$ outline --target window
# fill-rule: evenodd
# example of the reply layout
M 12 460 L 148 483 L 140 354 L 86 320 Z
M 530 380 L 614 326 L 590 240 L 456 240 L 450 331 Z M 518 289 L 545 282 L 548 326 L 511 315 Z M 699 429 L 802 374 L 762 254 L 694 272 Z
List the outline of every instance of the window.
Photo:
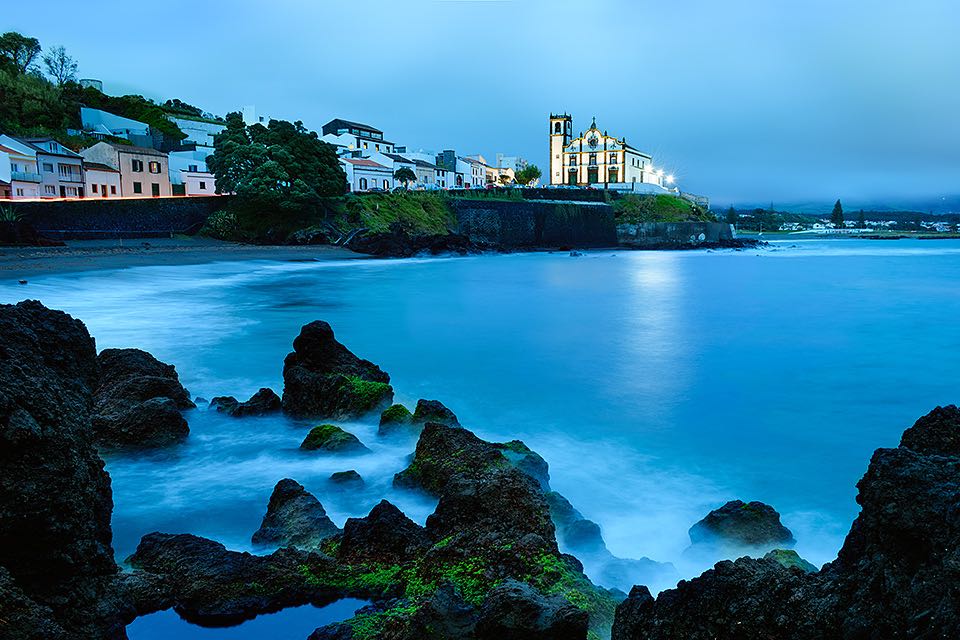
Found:
M 43 168 L 44 172 L 52 173 L 54 169 L 52 163 L 43 163 Z
M 78 194 L 77 188 L 75 187 L 66 187 L 66 195 L 69 197 L 76 197 Z
M 569 162 L 570 166 L 576 166 L 577 162 L 577 159 L 575 155 L 570 155 L 569 158 Z
M 364 142 L 363 144 L 363 148 L 366 149 L 368 149 L 368 143 Z
M 199 189 L 202 190 L 206 190 L 206 185 L 205 181 L 200 181 L 199 184 Z
M 111 185 L 110 187 L 110 191 L 111 195 L 115 195 L 117 193 L 116 191 L 116 187 L 115 185 Z
M 138 182 L 134 182 L 133 185 L 133 193 L 138 194 L 142 193 L 142 183 Z
M 49 195 L 56 195 L 56 190 L 55 186 L 51 185 L 45 185 L 45 193 Z
M 17 188 L 16 191 L 16 195 L 22 197 L 24 194 L 24 189 L 22 188 Z
M 19 165 L 16 163 L 11 163 L 11 170 L 15 172 L 21 171 L 20 170 Z
M 131 159 L 131 168 L 133 172 L 143 172 L 143 162 L 138 159 Z
M 597 164 L 597 154 L 592 152 L 589 156 L 589 165 L 593 166 Z
M 152 192 L 152 196 L 156 197 L 160 196 L 160 187 L 159 183 L 152 183 L 151 188 Z
M 359 182 L 359 186 L 360 190 L 366 190 L 367 188 L 367 179 L 365 178 L 360 178 Z
M 96 184 L 92 184 L 91 187 L 92 192 L 94 193 L 98 193 L 98 185 Z
M 554 128 L 554 133 L 556 134 L 560 134 L 561 132 L 561 124 L 560 122 L 556 122 Z
M 159 174 L 161 171 L 161 167 L 160 162 L 155 161 L 151 161 L 149 164 L 149 172 L 153 174 Z
M 616 164 L 618 160 L 617 159 L 617 155 L 616 153 L 612 153 L 609 157 L 609 163 L 614 164 Z
M 188 167 L 188 171 L 191 172 L 197 172 L 198 170 L 198 165 L 189 165 Z

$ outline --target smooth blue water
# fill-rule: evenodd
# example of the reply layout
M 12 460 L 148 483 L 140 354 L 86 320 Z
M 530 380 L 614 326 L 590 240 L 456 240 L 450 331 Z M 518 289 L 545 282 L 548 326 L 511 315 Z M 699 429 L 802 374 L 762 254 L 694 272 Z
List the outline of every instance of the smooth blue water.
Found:
M 308 263 L 252 262 L 145 268 L 35 277 L 27 287 L 0 284 L 0 301 L 11 302 L 30 296 L 84 319 L 101 348 L 138 346 L 175 365 L 193 394 L 247 396 L 263 385 L 280 391 L 282 361 L 301 325 L 315 319 L 329 320 L 342 343 L 390 372 L 400 400 L 412 406 L 418 397 L 441 399 L 483 438 L 520 438 L 548 459 L 554 486 L 587 516 L 599 522 L 609 546 L 618 555 L 676 561 L 687 576 L 700 570 L 680 560 L 690 525 L 727 499 L 762 500 L 778 508 L 797 537 L 799 553 L 818 564 L 833 558 L 856 512 L 855 487 L 875 447 L 895 446 L 903 429 L 936 405 L 960 401 L 960 241 L 889 241 L 843 240 L 779 242 L 769 249 L 738 252 L 592 252 L 579 259 L 563 254 L 524 254 L 444 259 Z M 193 434 L 186 445 L 153 456 L 112 456 L 106 465 L 113 479 L 115 548 L 120 559 L 131 553 L 143 533 L 189 531 L 221 540 L 232 548 L 248 549 L 275 481 L 291 476 L 317 495 L 337 523 L 365 513 L 383 496 L 422 522 L 434 504 L 390 487 L 390 476 L 404 466 L 415 442 L 377 440 L 374 423 L 348 425 L 375 453 L 346 459 L 302 454 L 296 449 L 309 425 L 278 418 L 234 420 L 199 410 L 188 416 Z M 360 494 L 337 493 L 326 480 L 330 472 L 356 467 L 370 485 Z
M 126 628 L 128 640 L 169 640 L 173 638 L 180 640 L 262 640 L 266 638 L 273 640 L 304 640 L 318 627 L 342 621 L 352 617 L 356 611 L 370 603 L 354 599 L 343 599 L 322 607 L 307 605 L 289 608 L 275 613 L 262 615 L 236 626 L 214 628 L 197 626 L 186 622 L 172 610 L 166 610 L 138 618 Z

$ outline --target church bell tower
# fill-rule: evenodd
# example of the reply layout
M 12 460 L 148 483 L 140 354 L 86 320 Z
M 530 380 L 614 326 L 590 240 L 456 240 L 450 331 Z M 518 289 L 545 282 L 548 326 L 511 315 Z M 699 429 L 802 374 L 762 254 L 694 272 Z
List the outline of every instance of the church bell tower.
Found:
M 550 157 L 549 166 L 549 185 L 563 185 L 566 181 L 563 172 L 563 149 L 572 139 L 572 117 L 568 114 L 555 114 L 551 113 L 549 119 Z

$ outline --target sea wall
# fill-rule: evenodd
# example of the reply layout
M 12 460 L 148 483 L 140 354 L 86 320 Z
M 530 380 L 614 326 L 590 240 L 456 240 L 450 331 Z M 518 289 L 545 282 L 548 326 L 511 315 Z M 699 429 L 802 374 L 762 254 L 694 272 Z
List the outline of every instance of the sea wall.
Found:
M 225 206 L 224 197 L 129 199 L 88 199 L 61 201 L 36 201 L 11 203 L 14 212 L 20 215 L 22 221 L 29 224 L 45 237 L 55 239 L 142 238 L 168 236 L 172 234 L 196 232 L 204 223 L 209 215 Z
M 494 244 L 509 248 L 596 247 L 611 247 L 617 244 L 616 224 L 612 207 L 603 203 L 546 201 L 540 200 L 519 200 L 455 199 L 450 203 L 458 222 L 458 232 L 467 236 L 474 242 Z
M 735 232 L 731 224 L 708 222 L 683 222 L 681 223 L 653 223 L 621 224 L 616 226 L 616 233 L 619 244 L 634 248 L 674 248 L 693 247 L 701 245 L 715 245 L 734 240 Z

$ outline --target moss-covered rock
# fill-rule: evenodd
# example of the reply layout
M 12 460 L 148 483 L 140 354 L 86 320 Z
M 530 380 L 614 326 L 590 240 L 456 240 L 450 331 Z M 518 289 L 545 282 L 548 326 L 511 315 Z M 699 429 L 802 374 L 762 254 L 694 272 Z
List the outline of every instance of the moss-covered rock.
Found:
M 385 435 L 399 431 L 409 429 L 413 424 L 413 415 L 403 404 L 394 404 L 383 411 L 380 417 L 378 431 L 379 435 Z
M 818 570 L 816 566 L 801 557 L 795 550 L 776 549 L 767 553 L 763 558 L 775 560 L 785 567 L 793 567 L 798 568 L 808 573 L 812 573 Z
M 415 424 L 424 425 L 429 422 L 437 423 L 449 426 L 459 427 L 460 424 L 455 414 L 441 402 L 436 400 L 419 399 L 417 403 L 412 419 Z
M 359 358 L 337 341 L 330 325 L 322 321 L 315 321 L 304 326 L 294 342 L 294 351 L 287 356 L 284 362 L 284 387 L 282 406 L 284 411 L 297 418 L 311 418 L 315 417 L 341 419 L 354 418 L 381 411 L 392 403 L 393 393 L 389 376 L 373 363 Z
M 330 520 L 320 502 L 301 485 L 291 479 L 284 479 L 277 483 L 273 491 L 260 527 L 252 536 L 253 543 L 263 545 L 290 546 L 305 549 L 318 548 L 322 541 L 339 533 L 340 529 Z
M 312 428 L 300 446 L 301 449 L 310 451 L 319 450 L 336 453 L 358 453 L 369 451 L 356 436 L 335 425 L 329 424 L 322 424 Z

